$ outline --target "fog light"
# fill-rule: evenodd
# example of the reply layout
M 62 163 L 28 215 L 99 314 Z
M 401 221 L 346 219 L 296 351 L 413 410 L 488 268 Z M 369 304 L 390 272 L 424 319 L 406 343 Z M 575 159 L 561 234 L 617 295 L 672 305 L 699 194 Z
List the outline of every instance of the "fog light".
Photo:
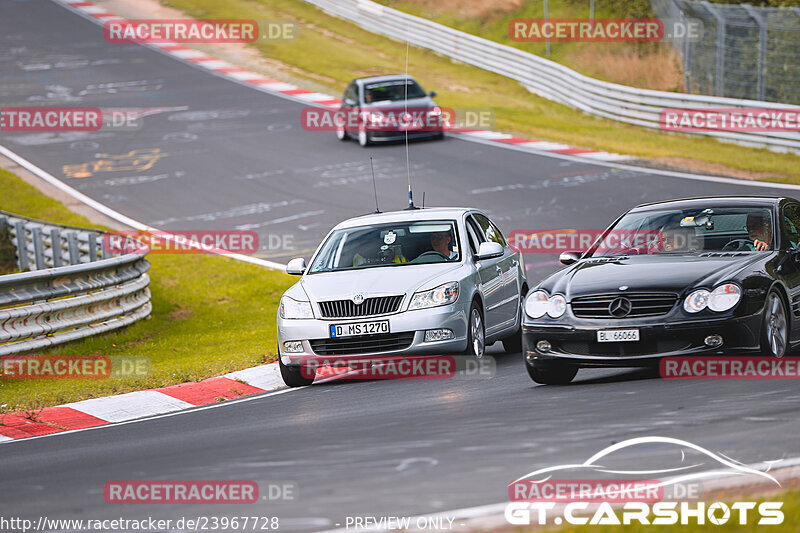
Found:
M 425 335 L 424 342 L 432 342 L 445 340 L 449 340 L 454 338 L 454 334 L 452 330 L 448 329 L 435 329 L 433 330 L 426 330 Z
M 550 342 L 546 340 L 541 340 L 536 343 L 536 350 L 542 353 L 545 353 L 550 351 L 552 347 Z
M 710 335 L 705 338 L 704 342 L 707 346 L 712 347 L 717 347 L 723 345 L 723 339 L 721 335 L 718 335 Z
M 302 341 L 287 341 L 283 343 L 285 353 L 286 352 L 291 353 L 302 353 L 304 350 L 302 343 Z

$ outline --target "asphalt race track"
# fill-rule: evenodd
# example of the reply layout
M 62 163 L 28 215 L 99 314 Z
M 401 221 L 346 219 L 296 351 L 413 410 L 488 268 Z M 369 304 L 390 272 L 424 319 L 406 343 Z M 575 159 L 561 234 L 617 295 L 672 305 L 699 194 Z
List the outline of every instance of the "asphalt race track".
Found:
M 135 423 L 3 444 L 0 449 L 0 507 L 17 515 L 79 518 L 279 515 L 283 531 L 309 531 L 335 528 L 348 516 L 415 515 L 507 501 L 506 484 L 535 468 L 582 461 L 607 445 L 637 436 L 660 435 L 684 439 L 745 463 L 800 456 L 800 386 L 790 381 L 698 382 L 662 380 L 651 373 L 633 370 L 581 370 L 573 386 L 536 386 L 526 375 L 519 354 L 502 356 L 496 345 L 488 354 L 497 356 L 496 376 L 486 379 L 373 381 L 324 384 Z M 309 254 L 335 222 L 374 209 L 368 156 L 373 155 L 382 210 L 405 207 L 406 183 L 405 149 L 401 144 L 362 149 L 354 142 L 340 143 L 332 133 L 304 131 L 300 126 L 301 103 L 269 95 L 215 76 L 137 44 L 106 44 L 99 26 L 45 0 L 0 3 L 0 107 L 38 104 L 165 109 L 145 118 L 139 131 L 56 134 L 0 134 L 0 143 L 85 194 L 134 219 L 167 230 L 204 229 L 254 229 L 261 237 L 260 257 L 281 261 Z M 798 195 L 793 191 L 679 178 L 527 153 L 452 138 L 410 145 L 416 202 L 447 206 L 472 205 L 488 211 L 504 230 L 541 228 L 602 228 L 634 204 L 678 197 L 731 194 Z M 113 506 L 103 500 L 103 483 L 122 479 L 242 479 L 295 482 L 299 497 L 289 502 L 263 502 L 243 511 L 232 506 Z M 94 172 L 85 177 L 69 177 L 70 166 L 144 149 L 156 159 L 149 168 Z M 528 256 L 530 285 L 557 267 L 552 256 Z

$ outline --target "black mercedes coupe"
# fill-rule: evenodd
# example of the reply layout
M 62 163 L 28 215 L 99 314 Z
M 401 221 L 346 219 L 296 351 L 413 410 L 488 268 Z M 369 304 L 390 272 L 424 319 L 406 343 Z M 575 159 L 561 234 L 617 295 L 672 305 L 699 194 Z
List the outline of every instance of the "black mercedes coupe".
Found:
M 581 367 L 640 367 L 657 365 L 662 357 L 756 352 L 781 358 L 800 340 L 800 201 L 790 198 L 756 197 L 709 197 L 669 201 L 639 205 L 616 220 L 586 252 L 563 252 L 559 260 L 568 267 L 543 280 L 525 299 L 523 326 L 523 353 L 528 374 L 535 382 L 547 384 L 569 383 Z

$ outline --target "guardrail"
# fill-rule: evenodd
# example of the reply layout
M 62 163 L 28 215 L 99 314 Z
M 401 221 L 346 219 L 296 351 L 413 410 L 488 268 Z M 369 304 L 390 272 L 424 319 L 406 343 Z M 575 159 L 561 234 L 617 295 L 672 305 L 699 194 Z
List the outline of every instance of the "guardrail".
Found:
M 151 311 L 148 270 L 150 265 L 145 258 L 147 250 L 113 257 L 103 245 L 103 232 L 82 228 L 52 224 L 0 211 L 0 260 L 5 259 L 6 267 L 12 258 L 20 272 L 0 276 L 0 356 L 35 350 L 123 327 L 149 315 Z
M 519 49 L 488 40 L 366 0 L 305 0 L 331 15 L 351 21 L 369 31 L 431 50 L 445 56 L 518 81 L 530 91 L 543 97 L 581 110 L 596 116 L 655 129 L 660 128 L 660 114 L 663 109 L 753 108 L 767 110 L 792 107 L 786 104 L 641 89 L 597 80 L 580 74 L 564 66 Z M 715 131 L 689 134 L 710 136 L 735 143 L 768 148 L 775 151 L 788 151 L 800 153 L 800 133 L 786 132 L 742 132 Z

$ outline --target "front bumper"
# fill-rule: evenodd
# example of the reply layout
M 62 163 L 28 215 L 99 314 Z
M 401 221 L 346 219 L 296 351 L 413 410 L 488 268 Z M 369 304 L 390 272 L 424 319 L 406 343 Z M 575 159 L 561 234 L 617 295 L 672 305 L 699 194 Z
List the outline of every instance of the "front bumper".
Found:
M 547 324 L 523 325 L 523 353 L 528 364 L 543 365 L 557 361 L 565 362 L 579 366 L 629 367 L 656 366 L 662 357 L 694 355 L 710 355 L 733 351 L 758 351 L 762 317 L 760 313 L 746 316 L 708 319 L 675 323 L 631 320 L 621 324 L 619 320 L 579 320 L 574 324 Z M 597 343 L 597 331 L 612 329 L 635 329 L 639 329 L 640 341 Z M 723 339 L 722 346 L 710 347 L 705 344 L 705 338 L 711 335 L 720 335 Z M 551 350 L 544 352 L 537 350 L 536 343 L 541 340 L 547 340 L 551 345 Z
M 369 130 L 370 141 L 375 142 L 380 142 L 401 141 L 406 139 L 406 132 L 403 130 L 392 131 L 376 130 Z M 408 130 L 408 140 L 429 138 L 433 138 L 442 136 L 443 132 L 438 130 Z
M 455 304 L 427 309 L 400 312 L 389 315 L 348 319 L 283 319 L 278 316 L 277 321 L 279 352 L 283 365 L 297 365 L 317 357 L 341 359 L 356 358 L 366 355 L 386 356 L 407 355 L 449 355 L 463 352 L 467 347 L 467 313 L 459 302 Z M 336 355 L 317 353 L 313 350 L 311 341 L 330 339 L 330 324 L 388 320 L 390 334 L 410 333 L 414 335 L 409 345 L 405 348 Z M 448 328 L 454 332 L 454 339 L 431 342 L 424 342 L 425 330 Z M 287 353 L 283 343 L 287 341 L 301 341 L 304 350 L 300 353 Z

